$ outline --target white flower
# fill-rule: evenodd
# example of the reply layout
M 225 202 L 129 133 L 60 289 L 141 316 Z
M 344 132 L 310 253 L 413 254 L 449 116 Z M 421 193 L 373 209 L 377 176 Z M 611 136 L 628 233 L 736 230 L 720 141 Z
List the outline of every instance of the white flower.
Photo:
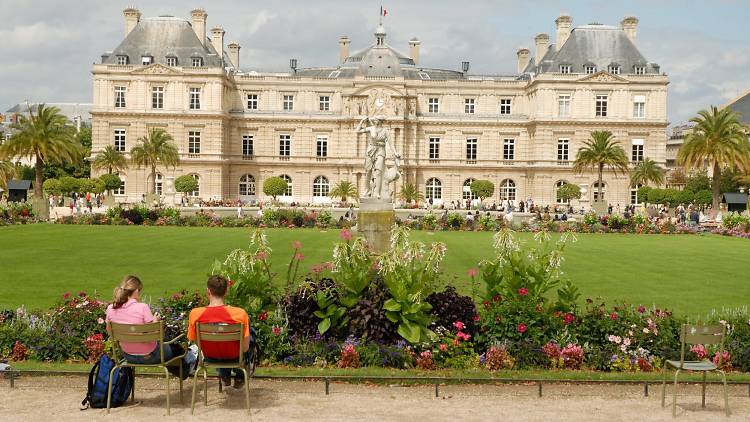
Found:
M 630 338 L 627 338 L 627 337 L 623 339 L 623 346 L 628 346 L 632 343 L 631 342 Z
M 633 336 L 633 331 L 631 330 L 629 330 L 628 333 L 629 336 Z
M 622 352 L 626 352 L 627 350 L 627 346 L 624 344 L 620 346 L 620 348 Z
M 719 320 L 720 324 L 725 325 L 727 324 L 727 321 L 725 320 L 720 320 L 720 322 Z
M 647 333 L 649 333 L 649 329 L 646 327 L 643 328 L 643 333 L 649 334 Z

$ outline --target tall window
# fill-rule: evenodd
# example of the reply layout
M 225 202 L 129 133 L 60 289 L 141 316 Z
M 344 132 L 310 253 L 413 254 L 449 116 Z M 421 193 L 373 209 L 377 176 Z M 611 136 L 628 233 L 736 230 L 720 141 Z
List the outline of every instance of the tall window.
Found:
M 279 137 L 279 155 L 283 157 L 289 157 L 291 152 L 291 136 L 287 134 L 280 134 Z
M 564 74 L 568 74 L 571 73 L 571 66 L 569 65 L 560 65 L 559 68 L 560 73 Z
M 510 179 L 506 179 L 501 182 L 500 187 L 500 200 L 506 200 L 515 201 L 516 197 L 516 186 L 514 181 Z
M 558 139 L 557 150 L 557 161 L 569 161 L 569 139 Z
M 244 174 L 246 175 L 241 176 L 239 184 L 239 196 L 252 196 L 256 195 L 256 184 L 255 180 L 253 176 L 249 174 Z
M 199 67 L 203 66 L 203 59 L 199 57 L 195 57 L 193 58 L 192 59 L 192 67 Z
M 432 159 L 436 160 L 440 158 L 439 156 L 440 150 L 440 138 L 438 137 L 430 137 L 429 139 L 428 146 L 429 152 L 429 159 L 434 160 Z
M 431 178 L 426 182 L 425 191 L 425 199 L 430 199 L 437 200 L 442 199 L 442 184 L 440 180 L 436 178 Z
M 258 94 L 247 94 L 247 109 L 250 110 L 258 110 Z
M 152 109 L 163 109 L 164 105 L 164 87 L 152 87 Z
M 471 191 L 471 184 L 476 180 L 473 178 L 469 178 L 464 181 L 462 191 L 462 199 L 466 200 L 467 199 L 472 200 L 479 199 L 477 195 Z
M 188 196 L 195 197 L 199 197 L 200 195 L 200 176 L 197 174 L 190 174 L 197 183 L 198 188 L 194 191 L 188 193 Z
M 117 64 L 120 65 L 127 65 L 128 63 L 128 56 L 124 55 L 118 55 L 117 58 Z
M 558 111 L 559 117 L 570 117 L 571 95 L 567 94 L 563 94 L 558 96 Z
M 620 66 L 618 65 L 610 65 L 608 69 L 609 73 L 615 75 L 619 75 L 620 73 Z
M 323 96 L 319 96 L 319 111 L 330 111 L 330 96 L 328 95 L 321 95 Z
M 122 152 L 126 152 L 126 133 L 125 129 L 114 129 L 114 147 L 116 151 Z
M 639 184 L 630 189 L 630 203 L 633 204 L 640 204 L 640 200 L 638 196 L 638 189 L 642 187 L 644 185 Z
M 596 95 L 595 108 L 595 117 L 606 117 L 608 109 L 608 95 Z
M 468 138 L 466 141 L 466 161 L 477 161 L 477 150 L 478 142 L 477 138 Z
M 631 161 L 636 162 L 643 161 L 644 157 L 644 139 L 633 139 L 632 142 L 632 146 Z
M 126 106 L 126 96 L 125 98 L 126 91 L 126 87 L 122 86 L 117 86 L 114 88 L 115 98 L 115 108 L 125 108 Z
M 428 98 L 428 112 L 431 113 L 439 113 L 439 99 L 435 97 L 431 97 L 433 98 Z
M 645 95 L 635 95 L 633 101 L 633 118 L 645 118 Z
M 475 99 L 471 98 L 466 98 L 465 101 L 465 113 L 468 114 L 474 114 L 475 112 Z
M 634 69 L 634 73 L 637 75 L 644 75 L 646 72 L 646 67 L 644 66 L 635 66 Z
M 561 198 L 560 193 L 560 188 L 565 185 L 567 184 L 567 182 L 563 180 L 559 180 L 561 181 L 556 182 L 555 186 L 556 202 L 562 204 L 566 204 L 570 202 L 568 199 L 565 199 Z
M 112 191 L 114 195 L 125 195 L 125 178 L 121 175 L 117 173 L 116 174 L 120 177 L 121 181 L 119 187 L 115 189 Z
M 286 111 L 292 111 L 294 108 L 294 95 L 283 95 L 283 110 Z
M 254 136 L 247 134 L 242 136 L 242 155 L 246 157 L 250 157 L 254 155 Z
M 177 57 L 171 57 L 171 56 L 166 58 L 166 62 L 167 66 L 173 66 L 171 67 L 177 66 Z
M 500 114 L 503 115 L 510 115 L 511 113 L 511 99 L 501 99 L 500 102 Z
M 291 197 L 293 195 L 292 180 L 290 176 L 286 175 L 281 175 L 280 178 L 284 179 L 287 183 L 287 187 L 286 191 L 283 196 Z
M 503 160 L 514 160 L 515 154 L 515 140 L 513 139 L 504 139 L 503 144 Z
M 604 201 L 606 192 L 606 183 L 602 183 L 602 188 L 601 197 L 599 197 L 598 186 L 599 186 L 598 182 L 594 182 L 592 185 L 592 193 L 593 201 L 595 202 L 600 201 Z
M 316 138 L 316 157 L 327 157 L 328 147 L 328 137 L 325 135 L 318 135 Z
M 201 93 L 201 89 L 196 87 L 191 87 L 189 91 L 189 109 L 197 110 L 201 108 L 201 103 L 200 99 Z
M 158 195 L 162 195 L 163 193 L 163 175 L 159 173 L 156 173 L 155 193 Z
M 313 186 L 313 197 L 329 197 L 329 192 L 330 187 L 329 180 L 325 176 L 319 176 L 314 179 Z
M 596 73 L 596 66 L 594 65 L 585 65 L 584 68 L 584 73 L 588 74 L 592 74 Z
M 200 154 L 201 150 L 201 132 L 197 131 L 188 131 L 188 154 Z

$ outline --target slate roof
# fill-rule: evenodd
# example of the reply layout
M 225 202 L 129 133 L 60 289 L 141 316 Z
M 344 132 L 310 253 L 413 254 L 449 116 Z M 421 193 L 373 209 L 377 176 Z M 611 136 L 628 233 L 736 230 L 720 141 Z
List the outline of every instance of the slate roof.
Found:
M 741 205 L 747 204 L 748 194 L 744 193 L 724 193 L 722 197 L 722 202 L 729 204 L 743 204 Z
M 584 73 L 584 65 L 591 64 L 596 65 L 598 71 L 606 71 L 610 65 L 620 65 L 622 74 L 633 74 L 635 66 L 646 66 L 646 74 L 659 73 L 659 66 L 653 63 L 649 63 L 621 28 L 607 25 L 592 24 L 580 26 L 573 29 L 569 37 L 560 50 L 556 52 L 556 46 L 551 44 L 548 51 L 542 59 L 539 67 L 532 59 L 524 72 L 536 73 L 559 72 L 560 65 L 571 65 L 571 73 Z
M 12 190 L 29 190 L 31 187 L 32 182 L 29 180 L 11 180 L 7 182 L 7 188 L 9 191 Z
M 209 38 L 206 37 L 205 43 L 201 44 L 191 25 L 187 20 L 170 16 L 161 16 L 142 19 L 126 37 L 115 50 L 102 56 L 102 64 L 118 64 L 117 56 L 126 55 L 129 59 L 128 64 L 141 65 L 141 57 L 145 55 L 154 57 L 152 63 L 160 63 L 166 65 L 167 56 L 177 57 L 177 66 L 191 66 L 193 57 L 202 57 L 204 67 L 224 67 L 224 63 L 230 63 L 223 51 L 220 56 L 213 47 Z
M 43 103 L 48 107 L 55 107 L 59 109 L 61 114 L 65 115 L 71 122 L 75 116 L 81 116 L 82 121 L 87 122 L 91 122 L 91 116 L 90 112 L 93 105 L 90 103 Z M 9 114 L 25 114 L 29 112 L 26 103 L 18 103 L 5 112 Z M 28 105 L 34 113 L 36 112 L 40 103 L 32 103 Z
M 734 111 L 740 114 L 740 121 L 745 124 L 750 124 L 750 92 L 749 92 L 733 102 L 728 105 Z

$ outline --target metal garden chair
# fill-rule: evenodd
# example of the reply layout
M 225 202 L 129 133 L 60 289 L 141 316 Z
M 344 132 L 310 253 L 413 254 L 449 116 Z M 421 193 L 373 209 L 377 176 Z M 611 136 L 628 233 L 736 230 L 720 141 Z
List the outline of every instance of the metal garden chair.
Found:
M 725 409 L 726 415 L 730 416 L 730 411 L 728 403 L 728 397 L 726 375 L 722 369 L 722 363 L 726 333 L 726 326 L 721 324 L 719 325 L 692 325 L 684 324 L 681 328 L 681 343 L 680 360 L 666 360 L 664 364 L 663 374 L 662 403 L 663 408 L 665 405 L 666 385 L 667 377 L 667 369 L 671 367 L 675 369 L 673 394 L 672 403 L 672 413 L 674 418 L 676 414 L 677 380 L 679 374 L 682 370 L 696 372 L 702 372 L 703 376 L 702 393 L 702 407 L 705 408 L 706 377 L 707 372 L 711 372 L 715 371 L 720 373 L 723 381 L 723 386 Z M 693 345 L 698 344 L 710 345 L 719 344 L 719 356 L 718 365 L 708 359 L 697 361 L 685 361 L 686 346 L 689 344 Z
M 242 348 L 244 336 L 243 324 L 227 324 L 205 323 L 196 322 L 196 343 L 198 347 L 198 366 L 194 375 L 191 406 L 191 414 L 194 414 L 197 384 L 197 379 L 200 372 L 203 371 L 204 383 L 204 405 L 208 405 L 207 373 L 209 368 L 220 369 L 238 369 L 243 372 L 247 411 L 250 412 L 250 401 L 249 378 L 247 366 Z M 225 361 L 212 361 L 210 355 L 208 362 L 204 355 L 202 346 L 204 342 L 236 342 L 238 346 L 238 358 Z M 221 380 L 219 382 L 219 391 L 222 390 Z
M 130 363 L 123 357 L 116 359 L 116 364 L 112 369 L 110 373 L 108 388 L 107 413 L 110 413 L 112 382 L 112 375 L 115 369 L 119 367 L 154 367 L 163 369 L 166 381 L 166 397 L 167 415 L 170 415 L 171 408 L 170 397 L 171 393 L 170 386 L 170 374 L 167 368 L 168 366 L 179 365 L 179 369 L 180 401 L 184 403 L 183 394 L 183 370 L 181 362 L 185 355 L 184 353 L 165 361 L 164 356 L 164 348 L 185 338 L 184 333 L 167 342 L 164 339 L 164 321 L 160 321 L 144 324 L 122 324 L 111 322 L 107 323 L 109 333 L 115 343 L 115 349 L 116 353 L 122 353 L 120 342 L 139 343 L 145 343 L 158 342 L 160 345 L 160 362 L 155 364 L 142 364 Z M 134 399 L 135 386 L 134 384 L 131 400 Z M 183 348 L 187 351 L 187 344 L 185 343 Z

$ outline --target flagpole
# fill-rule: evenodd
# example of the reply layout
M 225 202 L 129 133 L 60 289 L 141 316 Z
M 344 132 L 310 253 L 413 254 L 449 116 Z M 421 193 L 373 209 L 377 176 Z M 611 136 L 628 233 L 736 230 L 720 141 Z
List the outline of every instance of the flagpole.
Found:
M 380 8 L 379 21 L 379 25 L 382 25 L 382 23 L 383 9 L 382 4 Z

